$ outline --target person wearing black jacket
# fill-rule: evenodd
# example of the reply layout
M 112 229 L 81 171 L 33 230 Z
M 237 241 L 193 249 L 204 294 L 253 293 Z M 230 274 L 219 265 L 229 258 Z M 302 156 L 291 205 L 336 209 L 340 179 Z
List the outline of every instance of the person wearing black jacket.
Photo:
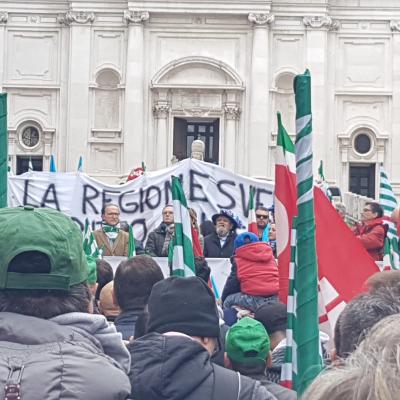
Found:
M 128 346 L 131 356 L 131 371 L 129 375 L 132 386 L 132 398 L 136 399 L 157 400 L 161 399 L 176 400 L 218 400 L 222 399 L 253 400 L 277 400 L 274 396 L 258 382 L 212 363 L 209 358 L 219 349 L 218 338 L 220 333 L 219 319 L 214 296 L 206 283 L 198 277 L 170 277 L 154 285 L 148 304 L 149 319 L 148 324 L 148 334 L 132 342 Z
M 236 237 L 236 230 L 238 227 L 238 221 L 230 210 L 221 210 L 220 212 L 211 216 L 216 228 L 215 231 L 208 235 L 204 239 L 204 256 L 214 258 L 228 258 L 232 256 L 234 249 L 234 241 Z
M 168 251 L 169 243 L 172 238 L 174 231 L 174 220 L 173 205 L 168 205 L 163 208 L 162 213 L 162 222 L 156 229 L 149 233 L 145 248 L 145 253 L 153 257 L 168 257 Z

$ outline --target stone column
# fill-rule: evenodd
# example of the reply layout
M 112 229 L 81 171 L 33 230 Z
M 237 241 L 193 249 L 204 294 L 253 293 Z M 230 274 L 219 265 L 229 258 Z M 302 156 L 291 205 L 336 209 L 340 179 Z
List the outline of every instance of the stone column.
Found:
M 395 182 L 400 182 L 400 159 L 398 156 L 398 150 L 400 147 L 400 70 L 400 20 L 390 21 L 390 27 L 393 33 L 392 38 L 393 60 L 393 66 L 392 107 L 392 120 L 391 133 L 388 147 L 386 148 L 387 154 L 385 154 L 385 166 L 387 170 L 394 187 L 393 188 L 395 192 L 399 195 L 400 191 L 400 184 Z
M 88 155 L 89 117 L 89 90 L 90 68 L 91 38 L 91 25 L 95 19 L 94 13 L 69 11 L 58 19 L 61 24 L 68 25 L 70 30 L 70 64 L 68 91 L 67 126 L 66 161 L 66 171 L 76 171 L 78 163 L 79 157 L 83 156 L 87 161 Z
M 161 100 L 156 102 L 153 108 L 153 112 L 155 119 L 155 147 L 156 147 L 154 164 L 157 169 L 161 169 L 167 167 L 168 163 L 168 127 L 169 115 L 171 107 L 168 101 Z
M 128 43 L 126 69 L 125 88 L 124 123 L 123 130 L 124 150 L 123 165 L 124 171 L 128 171 L 145 161 L 144 156 L 145 152 L 144 145 L 144 139 L 146 136 L 144 133 L 144 101 L 145 97 L 144 86 L 144 22 L 149 19 L 149 13 L 145 11 L 126 11 L 124 16 L 129 25 L 128 32 Z
M 274 16 L 267 14 L 256 14 L 250 13 L 248 19 L 253 25 L 253 34 L 250 83 L 249 93 L 250 95 L 250 109 L 247 139 L 248 145 L 248 175 L 254 175 L 265 176 L 267 172 L 269 163 L 269 157 L 268 144 L 270 139 L 268 130 L 269 123 L 269 38 L 268 25 L 273 22 Z
M 3 11 L 0 11 L 0 49 L 4 49 L 6 44 L 5 42 L 6 40 L 6 24 L 8 20 L 8 13 Z M 4 79 L 4 67 L 5 63 L 4 56 L 4 51 L 0 51 L 0 92 L 2 92 L 2 86 Z
M 224 106 L 225 117 L 224 148 L 224 167 L 234 172 L 236 171 L 238 150 L 237 147 L 237 122 L 240 116 L 240 109 L 236 103 L 226 103 Z
M 335 165 L 336 164 L 335 157 L 329 156 L 336 153 L 336 144 L 334 126 L 332 122 L 334 117 L 332 113 L 333 110 L 331 100 L 334 95 L 334 88 L 331 84 L 328 78 L 328 39 L 328 31 L 333 30 L 337 30 L 339 26 L 338 22 L 333 20 L 328 16 L 309 16 L 303 18 L 303 23 L 306 28 L 306 64 L 311 73 L 312 87 L 312 106 L 314 147 L 315 151 L 314 164 L 315 171 L 319 164 L 320 160 L 327 160 L 325 175 L 329 182 L 334 177 Z

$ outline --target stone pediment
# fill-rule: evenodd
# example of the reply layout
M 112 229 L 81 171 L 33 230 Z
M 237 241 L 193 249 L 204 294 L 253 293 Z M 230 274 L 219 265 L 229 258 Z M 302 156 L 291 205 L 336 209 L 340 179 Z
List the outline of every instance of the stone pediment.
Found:
M 193 88 L 236 89 L 243 90 L 243 82 L 237 73 L 228 65 L 220 61 L 206 57 L 185 57 L 171 62 L 164 66 L 152 79 L 152 88 Z

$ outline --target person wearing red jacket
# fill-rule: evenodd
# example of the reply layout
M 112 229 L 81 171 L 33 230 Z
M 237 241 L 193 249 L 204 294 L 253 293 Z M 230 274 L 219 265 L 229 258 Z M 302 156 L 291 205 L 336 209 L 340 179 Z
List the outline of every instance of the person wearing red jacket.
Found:
M 259 241 L 256 234 L 249 232 L 243 232 L 234 241 L 235 253 L 232 259 L 232 268 L 231 273 L 225 285 L 222 298 L 224 302 L 224 308 L 227 309 L 236 306 L 246 309 L 252 312 L 262 304 L 267 301 L 277 301 L 277 296 L 279 289 L 279 277 L 278 268 L 271 247 L 265 242 Z
M 361 214 L 361 222 L 357 223 L 353 231 L 356 236 L 370 255 L 375 261 L 381 261 L 383 258 L 384 243 L 388 227 L 383 222 L 383 210 L 379 203 L 373 202 L 367 202 L 365 205 Z

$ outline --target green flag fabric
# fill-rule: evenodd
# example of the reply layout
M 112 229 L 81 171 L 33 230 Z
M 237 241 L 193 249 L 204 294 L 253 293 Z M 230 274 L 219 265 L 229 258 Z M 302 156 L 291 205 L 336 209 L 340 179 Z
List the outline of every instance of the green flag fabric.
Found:
M 392 212 L 398 207 L 398 203 L 389 180 L 388 175 L 381 165 L 380 172 L 380 184 L 379 201 L 384 211 L 385 222 L 388 226 L 387 238 L 385 239 L 384 258 L 384 267 L 390 267 L 390 269 L 400 269 L 400 257 L 398 245 L 398 238 L 396 226 L 390 219 Z
M 93 257 L 94 259 L 101 258 L 102 258 L 101 252 L 98 247 L 90 225 L 88 219 L 85 220 L 85 225 L 83 239 L 83 249 L 86 255 L 89 256 Z
M 0 93 L 0 208 L 7 207 L 7 186 L 8 160 L 8 142 L 7 119 L 7 94 L 3 93 Z
M 185 195 L 179 178 L 172 176 L 172 194 L 174 214 L 175 233 L 171 241 L 169 255 L 169 264 L 172 270 L 172 275 L 186 277 L 191 276 L 195 276 L 194 256 L 192 242 L 191 225 L 189 212 Z
M 129 231 L 128 250 L 128 258 L 130 258 L 136 256 L 135 241 L 134 235 L 133 233 L 133 229 L 132 225 L 129 224 Z
M 315 232 L 314 200 L 313 195 L 313 171 L 311 95 L 311 76 L 307 69 L 304 74 L 295 76 L 294 85 L 296 112 L 296 143 L 297 204 L 298 216 L 296 221 L 297 229 L 297 264 L 294 283 L 294 292 L 295 316 L 293 322 L 293 350 L 297 354 L 292 356 L 297 365 L 293 365 L 293 384 L 299 395 L 303 394 L 307 387 L 322 369 L 322 361 L 320 353 L 318 310 L 318 277 Z

